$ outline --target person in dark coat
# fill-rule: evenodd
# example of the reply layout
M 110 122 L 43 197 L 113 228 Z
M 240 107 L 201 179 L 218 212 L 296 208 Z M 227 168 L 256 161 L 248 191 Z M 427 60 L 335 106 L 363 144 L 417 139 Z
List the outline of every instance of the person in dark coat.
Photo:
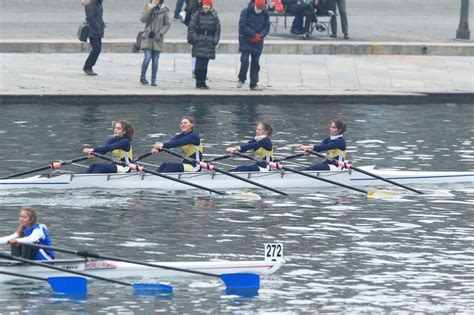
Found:
M 83 70 L 87 75 L 91 75 L 94 76 L 98 74 L 93 71 L 94 64 L 95 65 L 101 51 L 102 39 L 104 36 L 105 23 L 103 21 L 103 9 L 102 4 L 103 0 L 89 0 L 84 2 L 85 8 L 86 20 L 89 26 L 89 41 L 92 49 L 84 65 Z
M 263 50 L 264 42 L 264 38 L 268 35 L 270 28 L 269 14 L 266 8 L 266 0 L 256 0 L 241 11 L 239 22 L 239 50 L 241 53 L 240 63 L 241 62 L 240 70 L 238 76 L 239 81 L 236 87 L 241 88 L 245 83 L 249 66 L 249 58 L 251 55 L 250 72 L 250 90 L 261 90 L 261 88 L 257 85 L 259 80 L 259 71 L 260 69 L 259 60 Z
M 188 29 L 188 43 L 192 45 L 192 56 L 196 58 L 196 66 L 195 70 L 196 88 L 203 89 L 209 89 L 206 83 L 209 59 L 215 59 L 216 47 L 220 39 L 220 30 L 221 32 L 220 22 L 216 12 L 212 7 L 212 0 L 202 0 L 202 9 L 193 14 Z
M 187 3 L 185 10 L 186 13 L 184 21 L 184 23 L 188 28 L 191 18 L 192 14 L 202 9 L 202 0 L 189 0 Z M 191 57 L 192 78 L 195 79 L 195 71 L 196 59 L 195 57 Z

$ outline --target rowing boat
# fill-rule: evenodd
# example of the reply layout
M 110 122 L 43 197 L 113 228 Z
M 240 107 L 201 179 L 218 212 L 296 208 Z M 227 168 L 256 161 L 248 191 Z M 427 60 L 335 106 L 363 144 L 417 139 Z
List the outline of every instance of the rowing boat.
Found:
M 0 180 L 0 190 L 9 190 L 31 188 L 57 189 L 61 190 L 68 189 L 96 188 L 105 189 L 148 189 L 169 191 L 195 189 L 194 187 L 159 177 L 151 174 L 139 173 L 115 174 L 84 174 L 70 173 L 54 174 L 40 175 L 25 178 Z M 360 167 L 384 178 L 390 179 L 401 184 L 429 185 L 452 184 L 462 183 L 469 185 L 474 184 L 474 172 L 424 171 L 379 170 L 372 167 Z M 293 173 L 281 171 L 272 171 L 268 172 L 235 172 L 239 176 L 247 178 L 255 182 L 275 188 L 333 188 L 333 185 Z M 254 188 L 254 186 L 243 181 L 218 173 L 203 171 L 194 173 L 171 173 L 166 175 L 213 189 L 237 189 Z M 386 186 L 390 184 L 375 178 L 350 170 L 334 171 L 307 171 L 308 174 L 318 176 L 347 185 L 373 187 Z
M 166 269 L 155 268 L 123 262 L 108 260 L 74 259 L 59 259 L 52 261 L 41 261 L 58 267 L 113 279 L 128 278 L 157 279 L 169 279 L 199 277 L 199 275 Z M 220 275 L 232 273 L 248 273 L 264 275 L 271 274 L 278 270 L 282 266 L 283 260 L 273 261 L 269 260 L 243 261 L 231 261 L 221 260 L 219 261 L 203 261 L 181 262 L 154 262 L 160 265 L 205 272 Z M 5 260 L 0 260 L 0 272 L 5 271 L 29 276 L 33 276 L 46 278 L 64 276 L 64 272 L 49 269 L 39 266 L 35 266 L 15 261 Z M 0 282 L 6 282 L 19 279 L 16 277 L 0 273 Z

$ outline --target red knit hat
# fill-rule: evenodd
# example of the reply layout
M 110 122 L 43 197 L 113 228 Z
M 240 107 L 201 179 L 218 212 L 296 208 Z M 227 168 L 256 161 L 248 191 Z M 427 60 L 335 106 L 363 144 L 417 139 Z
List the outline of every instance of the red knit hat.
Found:
M 266 0 L 255 0 L 255 8 L 261 10 L 263 10 L 265 8 L 266 4 Z
M 212 6 L 212 0 L 202 0 L 202 5 L 207 5 Z

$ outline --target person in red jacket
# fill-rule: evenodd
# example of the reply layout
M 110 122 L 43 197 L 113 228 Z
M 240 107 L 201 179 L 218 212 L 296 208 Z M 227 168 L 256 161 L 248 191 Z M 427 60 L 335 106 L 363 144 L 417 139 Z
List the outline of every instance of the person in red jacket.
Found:
M 269 14 L 266 8 L 266 0 L 255 0 L 253 4 L 252 1 L 248 6 L 241 11 L 239 22 L 239 50 L 241 54 L 240 60 L 241 64 L 238 76 L 238 82 L 237 87 L 242 88 L 246 80 L 249 67 L 249 59 L 251 56 L 250 71 L 250 90 L 261 90 L 261 88 L 257 85 L 259 80 L 259 72 L 260 68 L 259 61 L 264 45 L 264 38 L 268 35 L 270 28 Z

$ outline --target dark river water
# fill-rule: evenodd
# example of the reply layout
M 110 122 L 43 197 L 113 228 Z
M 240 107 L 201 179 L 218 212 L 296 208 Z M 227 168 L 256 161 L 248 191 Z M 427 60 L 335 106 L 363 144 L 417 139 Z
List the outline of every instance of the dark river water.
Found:
M 263 199 L 253 200 L 211 196 L 203 192 L 108 191 L 88 190 L 54 192 L 41 190 L 0 192 L 0 236 L 12 233 L 18 224 L 18 209 L 27 203 L 38 209 L 41 222 L 47 224 L 55 245 L 77 249 L 87 246 L 104 254 L 162 261 L 225 259 L 241 260 L 263 259 L 263 243 L 283 242 L 286 262 L 276 274 L 263 278 L 258 297 L 248 298 L 224 294 L 224 287 L 215 279 L 178 280 L 173 297 L 134 294 L 129 288 L 97 281 L 91 282 L 87 299 L 77 300 L 54 294 L 43 283 L 0 284 L 0 313 L 62 314 L 66 313 L 268 313 L 386 313 L 390 312 L 453 313 L 474 313 L 474 185 L 444 185 L 429 188 L 423 196 L 394 187 L 394 198 L 372 200 L 363 195 L 339 188 L 316 191 L 294 191 L 286 198 L 254 188 Z M 113 121 L 124 118 L 135 124 L 134 149 L 136 156 L 147 152 L 153 143 L 166 140 L 177 132 L 181 115 L 194 115 L 205 146 L 205 154 L 223 155 L 225 147 L 245 141 L 253 136 L 255 122 L 261 120 L 271 123 L 274 129 L 273 141 L 279 157 L 293 153 L 300 144 L 315 143 L 327 135 L 330 120 L 336 118 L 346 121 L 350 159 L 359 165 L 371 165 L 391 169 L 474 171 L 474 104 L 380 105 L 339 105 L 315 106 L 288 104 L 276 105 L 254 105 L 236 104 L 207 106 L 198 104 L 174 105 L 141 104 L 126 106 L 79 105 L 75 106 L 4 106 L 0 108 L 0 155 L 2 159 L 2 176 L 46 165 L 53 160 L 74 158 L 82 155 L 81 148 L 102 145 L 111 134 Z M 148 163 L 158 164 L 171 158 L 163 153 L 147 159 Z M 316 161 L 310 157 L 297 160 L 298 166 Z M 69 166 L 68 170 L 84 171 L 80 166 Z M 243 163 L 237 160 L 224 160 L 226 164 Z

